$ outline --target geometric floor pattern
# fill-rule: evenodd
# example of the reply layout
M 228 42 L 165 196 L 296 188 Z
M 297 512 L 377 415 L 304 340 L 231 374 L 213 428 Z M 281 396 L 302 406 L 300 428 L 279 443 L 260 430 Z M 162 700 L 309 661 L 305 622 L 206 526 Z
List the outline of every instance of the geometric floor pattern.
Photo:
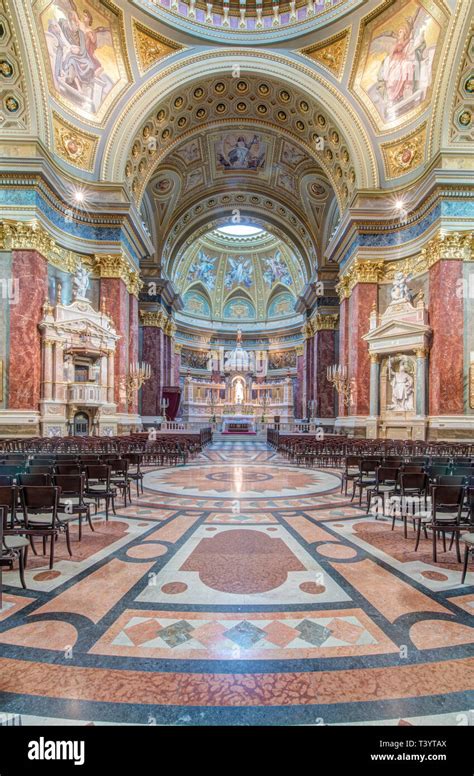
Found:
M 103 513 L 95 516 L 93 534 L 86 525 L 80 544 L 72 526 L 73 556 L 68 555 L 63 536 L 59 539 L 53 571 L 42 556 L 29 556 L 26 591 L 21 588 L 17 570 L 3 572 L 4 592 L 0 614 L 0 716 L 11 724 L 155 724 L 310 725 L 315 724 L 444 725 L 474 725 L 474 574 L 470 572 L 463 586 L 454 551 L 442 553 L 433 565 L 430 542 L 423 539 L 416 554 L 412 530 L 404 540 L 402 527 L 365 513 L 341 494 L 339 472 L 295 467 L 261 442 L 239 440 L 212 444 L 189 465 L 147 471 L 144 494 L 124 508 L 119 499 L 116 514 L 106 522 Z

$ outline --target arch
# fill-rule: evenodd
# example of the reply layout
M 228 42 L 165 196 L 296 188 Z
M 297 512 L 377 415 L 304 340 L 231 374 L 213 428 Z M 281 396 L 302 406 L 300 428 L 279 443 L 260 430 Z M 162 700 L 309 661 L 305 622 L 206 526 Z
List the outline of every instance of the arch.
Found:
M 373 188 L 377 186 L 379 178 L 376 159 L 368 134 L 355 108 L 341 95 L 341 91 L 333 85 L 320 73 L 303 63 L 281 54 L 226 49 L 217 51 L 193 54 L 155 74 L 136 94 L 132 109 L 128 100 L 127 106 L 115 120 L 114 125 L 105 142 L 100 179 L 121 182 L 125 179 L 125 169 L 127 158 L 136 134 L 143 122 L 143 116 L 149 117 L 162 100 L 177 90 L 197 81 L 201 81 L 204 68 L 208 77 L 221 74 L 228 75 L 234 66 L 240 66 L 242 74 L 249 71 L 252 77 L 260 76 L 277 79 L 290 87 L 299 89 L 318 104 L 324 106 L 342 132 L 352 155 L 358 188 Z M 320 159 L 314 151 L 314 159 Z

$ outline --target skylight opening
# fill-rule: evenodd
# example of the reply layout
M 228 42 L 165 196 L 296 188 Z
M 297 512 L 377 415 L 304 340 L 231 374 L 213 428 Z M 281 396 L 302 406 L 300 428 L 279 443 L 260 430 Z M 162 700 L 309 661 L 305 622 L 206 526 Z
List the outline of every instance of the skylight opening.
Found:
M 216 230 L 217 232 L 225 235 L 245 237 L 260 234 L 264 232 L 262 228 L 249 225 L 241 224 L 233 224 L 220 227 Z

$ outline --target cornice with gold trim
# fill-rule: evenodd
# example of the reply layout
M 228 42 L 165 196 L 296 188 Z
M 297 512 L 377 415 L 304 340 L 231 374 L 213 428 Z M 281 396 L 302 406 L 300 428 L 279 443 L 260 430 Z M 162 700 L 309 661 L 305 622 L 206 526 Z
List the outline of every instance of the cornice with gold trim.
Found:
M 140 310 L 139 313 L 142 327 L 149 327 L 161 329 L 165 335 L 174 338 L 177 328 L 171 316 L 168 315 L 164 308 L 160 306 L 157 310 Z M 175 349 L 177 346 L 175 343 Z
M 307 339 L 311 337 L 319 331 L 330 330 L 332 331 L 337 330 L 338 326 L 339 316 L 337 313 L 333 314 L 323 314 L 316 312 L 305 324 L 302 329 L 304 339 Z
M 336 292 L 338 293 L 340 300 L 350 297 L 353 289 L 358 283 L 377 283 L 382 279 L 385 262 L 382 260 L 373 261 L 367 260 L 356 259 L 342 275 L 339 282 L 336 286 Z
M 140 278 L 139 274 L 123 253 L 116 254 L 95 254 L 94 259 L 94 268 L 99 278 L 120 278 L 125 284 L 129 293 L 132 294 L 138 298 L 139 292 L 144 283 Z

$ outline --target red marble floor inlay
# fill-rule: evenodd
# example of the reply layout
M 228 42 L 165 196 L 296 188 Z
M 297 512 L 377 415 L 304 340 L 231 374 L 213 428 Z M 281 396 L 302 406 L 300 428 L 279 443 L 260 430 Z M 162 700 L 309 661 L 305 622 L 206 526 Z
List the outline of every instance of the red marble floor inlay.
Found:
M 323 593 L 326 591 L 326 587 L 324 585 L 311 581 L 300 583 L 299 588 L 300 590 L 309 594 L 314 594 L 312 595 Z
M 34 575 L 33 579 L 36 581 L 48 581 L 57 578 L 61 576 L 61 572 L 54 570 L 47 570 L 49 571 L 40 572 Z
M 168 552 L 168 548 L 162 544 L 152 542 L 139 545 L 128 548 L 126 555 L 132 558 L 143 559 L 148 559 L 160 557 Z
M 472 649 L 474 642 L 474 628 L 458 623 L 436 619 L 438 620 L 425 620 L 418 622 L 411 626 L 410 631 L 410 638 L 418 649 L 433 649 L 443 647 L 448 647 L 457 645 L 470 644 Z
M 184 592 L 188 589 L 188 585 L 183 582 L 176 581 L 176 582 L 165 583 L 161 588 L 161 591 L 165 593 L 170 595 L 177 594 Z
M 264 532 L 247 529 L 238 529 L 220 532 L 213 537 L 202 539 L 183 565 L 180 570 L 198 572 L 202 582 L 211 588 L 223 592 L 248 594 L 265 592 L 277 588 L 285 582 L 289 571 L 303 571 L 305 568 L 281 538 L 270 538 Z
M 30 622 L 13 628 L 0 634 L 0 643 L 43 649 L 58 650 L 63 651 L 75 644 L 78 634 L 76 629 L 72 624 L 64 622 L 52 620 L 37 622 Z
M 318 553 L 324 557 L 338 559 L 347 559 L 356 557 L 357 553 L 355 549 L 344 545 L 332 543 L 328 543 L 320 545 L 316 548 Z

